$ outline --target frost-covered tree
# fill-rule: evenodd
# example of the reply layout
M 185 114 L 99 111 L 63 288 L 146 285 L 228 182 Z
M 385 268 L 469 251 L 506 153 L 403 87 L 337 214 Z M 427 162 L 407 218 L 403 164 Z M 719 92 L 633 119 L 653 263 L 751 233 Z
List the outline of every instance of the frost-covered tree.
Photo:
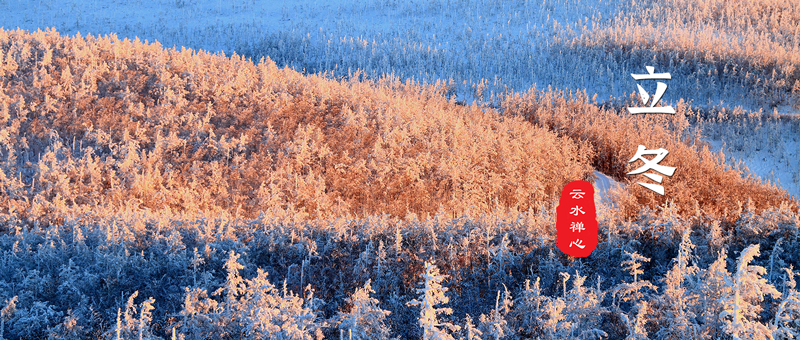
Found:
M 761 304 L 766 294 L 776 298 L 782 295 L 762 276 L 766 274 L 766 270 L 763 266 L 750 265 L 751 261 L 760 254 L 758 245 L 750 245 L 742 251 L 737 261 L 737 269 L 734 275 L 731 288 L 732 294 L 723 297 L 724 309 L 720 316 L 725 324 L 723 330 L 735 339 L 768 339 L 773 337 L 768 326 L 758 321 L 760 313 L 762 309 Z
M 510 240 L 506 233 L 497 245 L 490 247 L 488 251 L 490 255 L 490 262 L 488 270 L 491 280 L 490 282 L 496 286 L 507 281 L 510 276 L 508 272 L 509 268 L 516 264 L 518 260 L 518 258 L 513 252 L 510 246 Z
M 260 339 L 265 338 L 303 340 L 317 338 L 320 330 L 314 303 L 313 292 L 308 288 L 305 299 L 288 290 L 285 283 L 282 290 L 276 288 L 267 278 L 267 273 L 259 268 L 255 277 L 251 279 L 243 279 L 237 272 L 245 267 L 237 261 L 240 256 L 231 251 L 225 264 L 227 271 L 227 279 L 224 285 L 212 295 L 221 296 L 222 303 L 208 297 L 205 290 L 199 288 L 187 289 L 182 312 L 181 331 L 187 339 L 201 339 L 213 336 L 247 339 Z
M 482 340 L 482 334 L 481 330 L 476 327 L 473 323 L 472 318 L 469 314 L 466 314 L 465 319 L 465 323 L 462 329 L 462 334 L 459 340 Z
M 320 337 L 320 325 L 317 321 L 317 313 L 313 291 L 308 287 L 305 294 L 305 299 L 298 295 L 287 290 L 285 283 L 282 292 L 269 282 L 266 271 L 258 269 L 256 277 L 246 281 L 246 292 L 239 302 L 242 308 L 242 318 L 239 322 L 242 326 L 242 331 L 248 339 L 260 339 L 264 338 L 294 340 L 309 340 Z
M 768 272 L 768 281 L 773 283 L 773 270 L 776 268 L 781 268 L 785 266 L 785 262 L 780 258 L 780 254 L 784 251 L 781 246 L 784 239 L 785 238 L 781 237 L 775 243 L 771 252 L 770 252 Z
M 702 271 L 702 273 L 698 291 L 699 295 L 697 304 L 702 309 L 698 319 L 702 325 L 701 330 L 701 336 L 705 338 L 719 338 L 722 330 L 720 315 L 723 311 L 725 307 L 723 301 L 724 298 L 732 294 L 732 278 L 726 267 L 727 261 L 727 255 L 724 251 L 720 251 L 715 261 L 710 265 L 708 269 Z
M 14 297 L 5 301 L 5 305 L 0 312 L 0 339 L 4 339 L 5 322 L 11 319 L 12 315 L 16 312 L 16 304 L 18 300 L 18 296 L 14 296 Z
M 185 287 L 183 307 L 180 313 L 182 319 L 178 324 L 182 332 L 187 340 L 198 340 L 206 338 L 208 334 L 215 334 L 219 332 L 218 328 L 219 324 L 215 322 L 217 313 L 219 313 L 217 301 L 209 298 L 207 290 L 199 288 L 193 288 Z
M 71 310 L 69 310 L 62 323 L 48 330 L 48 340 L 63 339 L 76 339 L 85 338 L 85 334 L 84 327 L 79 324 L 79 317 Z
M 649 262 L 650 259 L 641 255 L 636 252 L 630 253 L 625 250 L 625 254 L 629 259 L 621 263 L 624 269 L 628 271 L 634 278 L 634 282 L 638 282 L 638 275 L 643 274 L 643 270 L 641 268 L 643 262 Z
M 374 258 L 376 255 L 376 250 L 371 239 L 366 246 L 365 250 L 360 254 L 353 267 L 353 274 L 354 280 L 360 281 L 364 281 L 371 276 L 372 270 L 374 266 Z
M 689 305 L 695 298 L 694 294 L 686 286 L 686 281 L 692 279 L 697 270 L 695 266 L 688 266 L 694 246 L 690 238 L 690 229 L 686 230 L 683 234 L 677 257 L 673 266 L 666 274 L 663 280 L 663 293 L 657 298 L 658 308 L 661 315 L 661 329 L 655 334 L 658 339 L 684 339 L 696 337 L 699 327 L 695 321 L 695 315 Z
M 379 301 L 370 295 L 375 293 L 371 286 L 369 279 L 362 288 L 358 288 L 346 301 L 351 307 L 347 313 L 340 312 L 338 317 L 339 321 L 339 328 L 342 330 L 347 330 L 350 338 L 359 340 L 366 339 L 388 339 L 390 335 L 390 330 L 385 324 L 385 318 L 391 313 L 380 308 Z
M 230 310 L 235 310 L 238 301 L 238 297 L 246 291 L 246 286 L 244 280 L 239 274 L 239 270 L 244 269 L 244 266 L 238 262 L 240 255 L 233 251 L 230 251 L 229 256 L 224 265 L 227 274 L 227 278 L 224 287 L 220 288 L 214 295 L 219 295 L 225 293 L 223 302 L 225 305 L 224 307 Z
M 511 312 L 509 316 L 509 323 L 512 328 L 519 330 L 521 336 L 534 337 L 543 336 L 543 323 L 544 309 L 548 301 L 548 297 L 542 294 L 540 286 L 540 279 L 537 277 L 535 282 L 531 285 L 530 279 L 526 279 L 524 290 L 519 294 L 515 300 L 515 307 Z
M 373 269 L 375 280 L 375 286 L 379 294 L 387 291 L 391 284 L 392 275 L 389 269 L 386 249 L 383 240 L 380 240 L 376 251 L 375 262 Z
M 562 339 L 570 336 L 573 323 L 565 317 L 566 304 L 562 298 L 554 298 L 547 301 L 544 306 L 543 315 L 542 326 L 544 333 L 546 339 Z
M 425 270 L 423 274 L 422 288 L 419 288 L 415 291 L 420 294 L 418 298 L 408 302 L 408 306 L 419 306 L 420 310 L 419 324 L 423 331 L 423 340 L 452 340 L 455 338 L 449 333 L 457 331 L 461 328 L 451 323 L 439 321 L 438 315 L 443 314 L 448 315 L 452 314 L 452 308 L 435 306 L 448 303 L 450 298 L 445 295 L 447 289 L 441 285 L 446 276 L 440 274 L 436 265 L 426 261 L 424 264 Z
M 150 297 L 141 303 L 141 306 L 137 328 L 137 334 L 139 340 L 150 339 L 154 339 L 149 326 L 152 319 L 152 312 L 154 308 L 155 298 Z
M 226 332 L 233 332 L 241 326 L 237 323 L 242 317 L 243 306 L 240 305 L 240 298 L 247 290 L 244 280 L 238 272 L 245 267 L 237 261 L 241 256 L 234 251 L 230 251 L 228 258 L 223 265 L 226 270 L 226 279 L 225 284 L 214 292 L 213 295 L 223 297 L 222 302 L 219 303 L 220 312 L 213 314 L 214 324 L 226 330 Z
M 796 274 L 791 267 L 789 268 L 783 268 L 786 274 L 785 284 L 788 290 L 786 291 L 783 299 L 779 305 L 771 326 L 773 337 L 780 340 L 797 339 L 800 335 L 800 293 L 796 288 L 796 282 L 794 278 Z
M 573 286 L 565 298 L 566 307 L 565 312 L 566 318 L 571 324 L 569 336 L 578 337 L 585 339 L 590 338 L 600 338 L 607 337 L 606 333 L 599 329 L 600 321 L 600 317 L 606 309 L 601 306 L 602 296 L 598 296 L 597 291 L 589 289 L 584 285 L 587 276 L 581 276 L 576 270 Z
M 137 290 L 128 298 L 124 312 L 118 311 L 116 327 L 112 331 L 107 334 L 107 337 L 117 339 L 137 339 L 141 340 L 148 339 L 155 339 L 150 329 L 150 323 L 152 320 L 152 312 L 154 308 L 155 299 L 151 297 L 139 304 L 138 313 L 135 300 L 139 293 Z
M 645 324 L 647 320 L 647 315 L 649 311 L 648 302 L 646 301 L 640 301 L 637 305 L 636 312 L 636 316 L 633 320 L 629 322 L 628 329 L 628 335 L 625 340 L 645 340 L 649 339 L 648 336 L 647 331 L 645 328 Z
M 497 292 L 495 307 L 491 312 L 490 316 L 482 314 L 479 319 L 481 325 L 482 334 L 489 339 L 498 340 L 509 335 L 511 330 L 508 326 L 506 319 L 506 314 L 507 316 L 513 303 L 510 294 L 504 285 L 504 290 L 502 293 L 502 300 L 501 297 L 501 291 Z
M 634 304 L 644 296 L 642 291 L 646 288 L 654 291 L 658 288 L 652 284 L 649 280 L 639 280 L 637 277 L 645 272 L 641 269 L 642 263 L 651 261 L 650 259 L 635 252 L 631 253 L 626 251 L 623 253 L 629 258 L 621 263 L 624 270 L 628 271 L 633 278 L 633 282 L 629 283 L 621 283 L 612 289 L 612 303 L 615 308 L 617 308 L 619 302 L 624 302 L 633 301 Z

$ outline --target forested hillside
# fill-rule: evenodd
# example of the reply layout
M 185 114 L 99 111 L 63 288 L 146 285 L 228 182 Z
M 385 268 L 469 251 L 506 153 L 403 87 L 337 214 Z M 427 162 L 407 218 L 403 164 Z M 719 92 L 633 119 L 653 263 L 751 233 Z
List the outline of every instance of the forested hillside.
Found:
M 798 202 L 779 188 L 733 170 L 701 140 L 704 127 L 718 129 L 719 118 L 680 102 L 673 117 L 629 116 L 623 104 L 601 103 L 583 93 L 535 89 L 498 98 L 497 105 L 458 104 L 449 83 L 421 84 L 389 77 L 371 80 L 354 73 L 345 79 L 301 74 L 265 59 L 255 62 L 234 54 L 229 57 L 110 37 L 67 37 L 54 32 L 0 31 L 0 229 L 0 299 L 2 311 L 0 337 L 14 339 L 67 338 L 122 339 L 169 338 L 198 339 L 422 338 L 497 339 L 554 338 L 791 338 L 800 332 L 800 299 L 793 272 L 800 250 Z M 639 143 L 670 150 L 669 163 L 681 170 L 664 182 L 669 194 L 662 197 L 633 184 L 611 194 L 615 203 L 598 206 L 600 241 L 596 252 L 586 259 L 568 258 L 555 248 L 553 214 L 560 191 L 570 180 L 591 180 L 595 169 L 627 184 L 631 156 Z

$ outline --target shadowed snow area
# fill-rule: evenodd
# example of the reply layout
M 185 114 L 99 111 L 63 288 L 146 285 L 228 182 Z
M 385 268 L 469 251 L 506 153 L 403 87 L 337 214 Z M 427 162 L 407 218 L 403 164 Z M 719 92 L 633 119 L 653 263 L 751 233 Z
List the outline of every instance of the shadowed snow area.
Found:
M 596 192 L 598 203 L 601 202 L 607 204 L 614 205 L 609 195 L 611 190 L 619 188 L 623 185 L 616 181 L 612 178 L 596 170 L 593 172 L 595 176 L 594 188 Z

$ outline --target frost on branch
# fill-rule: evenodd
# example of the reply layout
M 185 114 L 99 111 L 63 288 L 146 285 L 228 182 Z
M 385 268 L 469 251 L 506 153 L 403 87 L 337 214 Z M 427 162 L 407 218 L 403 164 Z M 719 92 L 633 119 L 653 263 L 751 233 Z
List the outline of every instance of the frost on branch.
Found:
M 725 333 L 729 334 L 735 339 L 768 339 L 772 337 L 769 328 L 764 324 L 758 321 L 760 313 L 762 309 L 761 304 L 765 295 L 770 295 L 774 298 L 778 298 L 782 295 L 762 276 L 766 274 L 765 267 L 749 264 L 754 258 L 760 254 L 759 245 L 751 245 L 742 251 L 737 263 L 737 269 L 732 282 L 732 294 L 723 297 L 724 311 L 719 315 L 724 323 L 723 329 Z
M 452 309 L 445 307 L 437 308 L 436 306 L 442 304 L 447 304 L 450 300 L 445 294 L 448 288 L 442 287 L 441 283 L 446 276 L 439 274 L 438 268 L 433 264 L 426 261 L 424 265 L 425 269 L 423 276 L 423 288 L 419 288 L 415 291 L 420 294 L 419 298 L 408 302 L 408 306 L 419 306 L 420 310 L 419 324 L 423 331 L 423 340 L 453 340 L 454 338 L 448 331 L 453 332 L 458 331 L 460 327 L 451 323 L 438 321 L 438 314 L 443 313 L 446 315 L 452 314 Z
M 391 313 L 380 308 L 379 301 L 371 296 L 374 291 L 371 286 L 371 281 L 368 280 L 363 288 L 359 288 L 346 300 L 351 307 L 349 312 L 345 313 L 340 312 L 339 316 L 340 324 L 339 326 L 340 330 L 347 330 L 350 338 L 359 340 L 364 339 L 373 339 L 380 340 L 389 338 L 389 328 L 385 325 L 384 320 Z

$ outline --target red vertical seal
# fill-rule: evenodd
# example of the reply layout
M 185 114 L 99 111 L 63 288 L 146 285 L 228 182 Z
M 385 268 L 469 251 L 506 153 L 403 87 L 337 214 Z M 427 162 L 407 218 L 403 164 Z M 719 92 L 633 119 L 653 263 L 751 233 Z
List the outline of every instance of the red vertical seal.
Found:
M 562 191 L 559 203 L 556 209 L 557 244 L 559 249 L 566 254 L 575 257 L 588 257 L 596 247 L 598 240 L 598 236 L 593 186 L 589 182 L 580 180 L 568 183 Z

